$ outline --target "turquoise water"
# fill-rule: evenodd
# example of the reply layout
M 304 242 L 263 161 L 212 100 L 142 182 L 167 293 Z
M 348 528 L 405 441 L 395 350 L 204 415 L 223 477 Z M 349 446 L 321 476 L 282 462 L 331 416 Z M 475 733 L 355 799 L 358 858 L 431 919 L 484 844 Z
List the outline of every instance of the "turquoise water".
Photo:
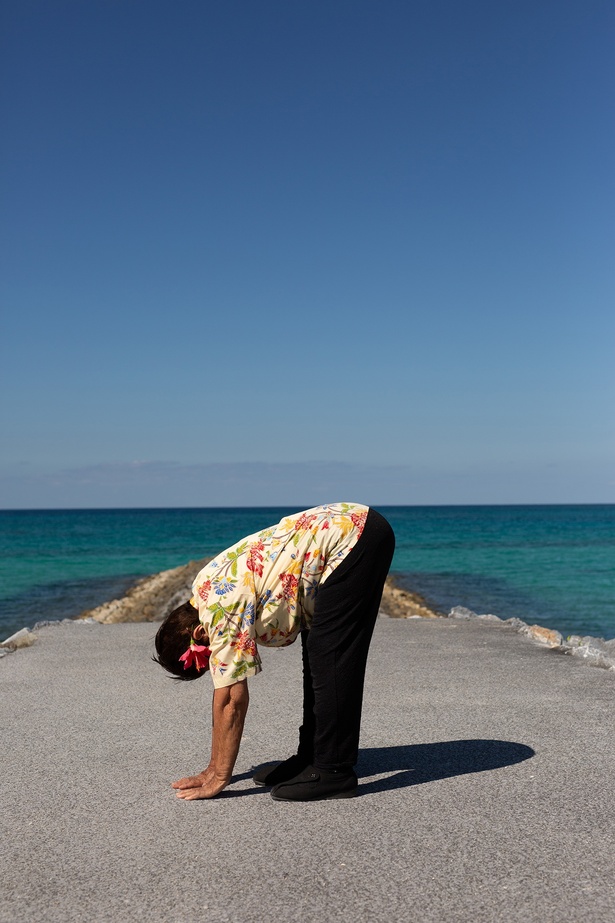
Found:
M 433 606 L 444 612 L 456 604 L 505 618 L 515 616 L 569 633 L 590 634 L 607 638 L 615 637 L 615 505 L 564 506 L 380 507 L 396 530 L 397 546 L 393 567 L 408 587 L 422 594 Z M 42 619 L 72 616 L 124 592 L 134 578 L 216 553 L 244 536 L 279 520 L 285 514 L 297 511 L 290 508 L 33 511 L 0 511 L 0 638 Z

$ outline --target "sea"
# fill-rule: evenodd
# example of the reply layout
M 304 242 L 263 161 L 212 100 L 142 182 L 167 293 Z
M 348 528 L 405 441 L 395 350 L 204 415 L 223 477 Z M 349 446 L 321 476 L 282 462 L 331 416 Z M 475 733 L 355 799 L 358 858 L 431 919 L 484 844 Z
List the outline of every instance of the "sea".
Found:
M 396 533 L 396 549 L 392 570 L 402 585 L 422 595 L 431 607 L 445 614 L 454 606 L 464 606 L 478 613 L 491 613 L 503 619 L 516 617 L 570 634 L 615 638 L 615 505 L 450 506 L 379 506 Z M 38 621 L 75 617 L 84 610 L 120 596 L 140 577 L 213 555 L 242 538 L 275 523 L 298 508 L 227 508 L 0 511 L 0 640 L 23 627 L 31 627 Z

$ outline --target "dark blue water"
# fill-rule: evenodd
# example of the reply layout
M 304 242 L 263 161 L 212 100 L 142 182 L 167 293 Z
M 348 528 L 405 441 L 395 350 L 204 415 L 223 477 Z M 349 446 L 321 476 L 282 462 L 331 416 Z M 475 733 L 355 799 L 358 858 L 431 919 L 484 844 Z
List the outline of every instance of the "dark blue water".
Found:
M 615 505 L 559 506 L 380 507 L 395 529 L 398 544 L 393 567 L 408 587 L 425 596 L 430 604 L 444 613 L 453 605 L 463 605 L 480 613 L 490 612 L 504 618 L 514 616 L 571 633 L 615 638 Z M 212 554 L 297 510 L 289 508 L 27 511 L 0 511 L 0 638 L 41 619 L 71 617 L 114 596 L 122 595 L 135 578 Z

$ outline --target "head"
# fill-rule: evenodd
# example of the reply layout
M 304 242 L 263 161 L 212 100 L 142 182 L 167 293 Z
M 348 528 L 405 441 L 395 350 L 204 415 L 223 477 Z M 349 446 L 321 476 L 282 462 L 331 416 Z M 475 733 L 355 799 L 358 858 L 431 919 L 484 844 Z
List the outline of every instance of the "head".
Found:
M 202 645 L 208 643 L 205 630 L 198 617 L 198 610 L 188 601 L 172 611 L 161 624 L 156 635 L 155 644 L 157 655 L 152 658 L 177 679 L 184 680 L 194 680 L 208 671 L 204 669 L 198 670 L 195 664 L 186 668 L 180 659 L 189 648 L 192 640 Z

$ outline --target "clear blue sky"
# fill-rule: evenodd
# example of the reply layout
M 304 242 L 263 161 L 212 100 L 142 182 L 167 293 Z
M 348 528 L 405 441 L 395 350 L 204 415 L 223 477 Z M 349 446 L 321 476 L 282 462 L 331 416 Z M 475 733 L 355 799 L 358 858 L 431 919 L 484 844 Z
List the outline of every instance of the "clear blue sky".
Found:
M 286 0 L 4 0 L 2 30 L 2 383 L 0 507 L 136 506 L 315 503 L 345 497 L 376 503 L 615 502 L 615 355 L 613 46 L 615 12 L 611 0 L 372 0 L 293 2 Z

